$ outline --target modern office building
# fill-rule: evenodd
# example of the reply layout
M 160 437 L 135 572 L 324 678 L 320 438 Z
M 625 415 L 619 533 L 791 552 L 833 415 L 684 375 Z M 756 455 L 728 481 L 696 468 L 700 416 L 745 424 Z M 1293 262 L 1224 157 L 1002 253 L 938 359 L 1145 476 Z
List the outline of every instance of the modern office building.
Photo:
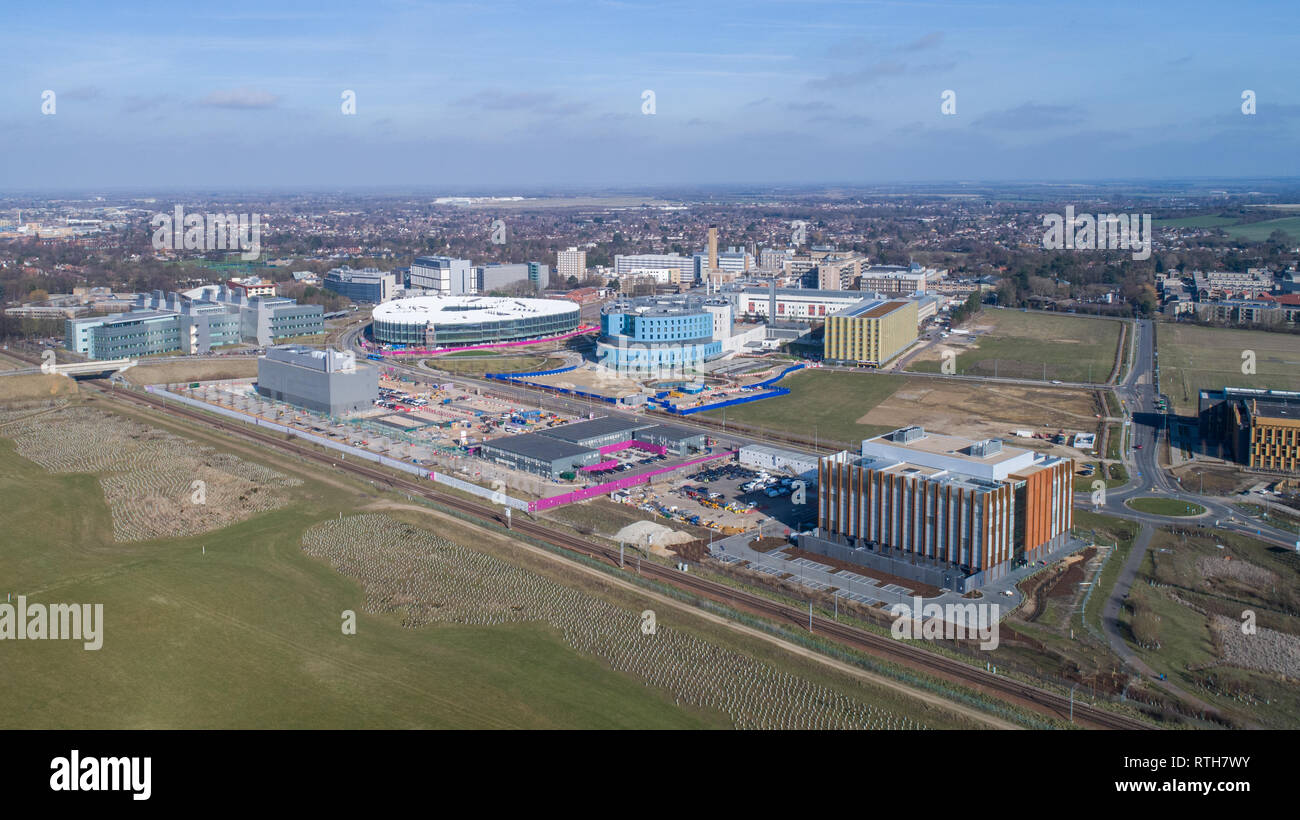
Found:
M 357 363 L 355 355 L 334 350 L 318 350 L 299 345 L 282 345 L 268 348 L 265 355 L 259 358 L 256 390 L 260 395 L 312 411 L 334 416 L 341 416 L 371 408 L 378 397 L 378 369 Z
M 1072 461 L 1006 445 L 997 439 L 978 441 L 927 432 L 919 426 L 910 426 L 863 441 L 857 457 L 847 451 L 822 458 L 818 470 L 818 529 L 800 538 L 800 548 L 942 588 L 965 592 L 996 579 L 1023 562 L 1036 560 L 1065 542 L 1072 524 Z
M 826 254 L 818 263 L 816 273 L 816 287 L 821 290 L 848 290 L 852 289 L 867 261 L 866 257 L 859 254 L 849 253 Z
M 218 303 L 202 302 L 191 302 L 184 306 L 180 315 L 183 337 L 182 351 L 191 354 L 206 354 L 217 349 L 239 345 L 243 340 L 243 325 L 241 315 Z
M 578 330 L 581 307 L 570 300 L 476 296 L 422 296 L 390 301 L 375 308 L 372 315 L 371 335 L 377 343 L 440 347 L 498 343 L 555 336 Z
M 97 317 L 73 319 L 65 321 L 65 346 L 94 360 L 103 360 L 182 352 L 184 336 L 180 314 L 167 311 L 136 311 L 112 317 Z
M 795 252 L 793 248 L 763 248 L 759 255 L 759 269 L 768 273 L 775 274 L 784 273 L 787 261 L 793 259 Z
M 732 300 L 737 318 L 753 321 L 771 321 L 804 322 L 822 321 L 828 316 L 861 304 L 864 300 L 864 294 L 856 291 L 827 290 L 794 288 L 779 288 L 774 285 L 760 286 L 738 283 L 721 287 L 720 295 Z
M 913 300 L 869 300 L 827 317 L 824 332 L 824 359 L 829 362 L 881 367 L 916 341 L 918 333 L 918 303 Z
M 728 302 L 723 299 L 681 295 L 621 299 L 602 307 L 601 330 L 597 345 L 597 361 L 603 366 L 617 371 L 649 374 L 692 370 L 707 361 L 724 355 L 723 340 L 731 335 L 731 317 L 723 308 Z
M 167 309 L 183 311 L 186 300 L 212 303 L 224 306 L 227 312 L 239 314 L 241 340 L 265 346 L 307 336 L 324 334 L 324 311 L 321 305 L 300 305 L 293 299 L 285 297 L 258 297 L 246 298 L 242 291 L 222 285 L 195 288 L 182 294 L 170 294 L 164 297 L 161 291 L 156 291 L 149 297 L 142 296 L 137 300 L 136 309 Z
M 581 281 L 586 278 L 586 252 L 574 246 L 566 250 L 557 252 L 556 274 L 559 279 L 565 281 L 571 276 Z
M 534 286 L 535 291 L 540 292 L 548 287 L 550 283 L 550 265 L 534 262 L 526 263 L 528 270 L 528 279 Z
M 139 295 L 128 313 L 73 319 L 65 323 L 65 347 L 97 360 L 164 354 L 205 354 L 219 348 L 236 345 L 247 340 L 243 310 L 223 303 L 201 298 L 196 299 L 173 293 L 164 295 L 160 290 L 150 295 Z M 315 308 L 316 322 L 322 329 L 320 306 L 306 306 Z
M 1300 472 L 1300 392 L 1227 387 L 1217 391 L 1200 390 L 1198 408 L 1202 435 L 1211 454 L 1228 458 L 1255 470 L 1294 473 Z
M 616 255 L 614 259 L 614 274 L 619 278 L 634 274 L 638 271 L 656 271 L 667 270 L 676 271 L 677 282 L 690 283 L 697 280 L 697 262 L 695 258 L 673 254 L 646 254 Z
M 906 267 L 902 266 L 870 265 L 862 268 L 858 282 L 858 289 L 888 296 L 904 296 L 927 292 L 947 275 L 947 271 L 924 267 L 915 262 Z
M 414 258 L 408 276 L 408 287 L 413 290 L 431 291 L 435 295 L 448 296 L 471 295 L 477 293 L 477 277 L 470 260 L 441 256 L 423 256 Z
M 397 276 L 391 272 L 383 272 L 375 268 L 354 270 L 347 266 L 329 271 L 324 278 L 323 287 L 327 290 L 337 293 L 356 303 L 366 303 L 379 304 L 395 297 L 398 286 Z
M 278 297 L 274 299 L 253 298 L 248 304 L 241 307 L 241 333 L 247 339 L 252 339 L 262 346 L 280 343 L 286 340 L 324 334 L 323 307 L 319 305 L 298 305 L 295 300 Z
M 485 294 L 494 290 L 501 290 L 513 285 L 530 281 L 530 263 L 494 263 L 476 267 L 475 271 L 477 282 L 477 292 Z

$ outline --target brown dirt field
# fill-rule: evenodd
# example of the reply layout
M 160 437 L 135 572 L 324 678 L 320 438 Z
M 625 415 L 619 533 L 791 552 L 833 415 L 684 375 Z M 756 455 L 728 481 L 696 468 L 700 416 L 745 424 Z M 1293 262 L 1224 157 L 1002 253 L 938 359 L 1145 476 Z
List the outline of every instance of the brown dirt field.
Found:
M 1203 491 L 1208 495 L 1233 495 L 1266 479 L 1258 474 L 1251 474 L 1230 465 L 1222 464 L 1207 464 L 1198 461 L 1187 464 L 1171 471 L 1176 476 L 1180 478 L 1184 486 L 1193 491 Z
M 227 361 L 204 360 L 153 364 L 142 363 L 125 371 L 125 377 L 133 383 L 142 385 L 249 378 L 257 377 L 257 359 L 250 356 L 246 358 L 232 358 Z
M 1050 594 L 1053 598 L 1070 598 L 1078 593 L 1078 584 L 1085 580 L 1085 567 L 1087 563 L 1096 553 L 1095 547 L 1089 547 L 1082 552 L 1069 556 L 1066 560 L 1066 569 L 1059 577 Z
M 951 434 L 970 438 L 1009 437 L 1012 430 L 1024 428 L 1091 432 L 1096 430 L 1102 409 L 1090 391 L 984 384 L 914 377 L 892 395 L 859 419 L 858 423 L 894 428 L 914 424 Z M 1065 456 L 1077 456 L 1077 451 L 1067 447 L 1051 447 L 1052 451 Z M 1017 446 L 1030 446 L 1027 440 L 1017 440 Z
M 31 374 L 27 375 L 6 376 L 0 379 L 0 402 L 37 400 L 60 396 L 70 396 L 79 393 L 79 387 L 74 380 L 62 375 Z
M 749 544 L 750 548 L 757 552 L 766 553 L 780 548 L 784 546 L 789 546 L 790 542 L 786 539 L 777 537 L 765 537 L 760 540 Z
M 1053 567 L 1028 579 L 1020 584 L 1020 588 L 1026 599 L 1016 614 L 1025 621 L 1034 622 L 1045 611 L 1048 598 L 1067 598 L 1077 593 L 1078 589 L 1077 584 L 1084 579 L 1084 567 L 1095 554 L 1095 548 L 1089 547 L 1080 553 L 1067 557 L 1063 565 Z

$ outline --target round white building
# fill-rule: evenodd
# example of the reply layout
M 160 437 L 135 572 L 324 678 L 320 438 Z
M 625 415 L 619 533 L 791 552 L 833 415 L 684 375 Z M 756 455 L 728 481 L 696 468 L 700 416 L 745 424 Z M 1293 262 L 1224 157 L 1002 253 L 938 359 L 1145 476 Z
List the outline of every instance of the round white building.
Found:
M 477 296 L 421 296 L 386 302 L 375 307 L 372 314 L 371 335 L 376 343 L 442 347 L 498 343 L 549 337 L 575 331 L 580 325 L 580 305 L 567 300 Z

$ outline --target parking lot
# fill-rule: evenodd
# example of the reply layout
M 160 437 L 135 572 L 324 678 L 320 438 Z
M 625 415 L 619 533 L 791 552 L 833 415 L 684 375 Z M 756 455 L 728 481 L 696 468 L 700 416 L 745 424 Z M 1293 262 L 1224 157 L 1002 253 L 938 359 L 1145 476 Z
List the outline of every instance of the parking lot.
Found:
M 724 509 L 728 506 L 752 510 L 749 527 L 757 526 L 759 519 L 773 519 L 780 524 L 780 529 L 764 533 L 770 535 L 784 535 L 792 531 L 802 531 L 816 524 L 817 499 L 815 482 L 805 482 L 800 494 L 796 477 L 770 471 L 766 473 L 758 468 L 747 467 L 733 462 L 697 472 L 687 477 L 687 484 L 677 490 L 677 495 L 686 496 L 686 487 L 702 491 L 706 499 Z
M 594 479 L 598 482 L 630 473 L 643 472 L 649 469 L 662 466 L 674 457 L 666 455 L 657 455 L 640 449 L 630 448 L 605 455 L 606 461 L 613 460 L 619 463 L 604 469 L 598 470 L 583 471 L 582 475 Z

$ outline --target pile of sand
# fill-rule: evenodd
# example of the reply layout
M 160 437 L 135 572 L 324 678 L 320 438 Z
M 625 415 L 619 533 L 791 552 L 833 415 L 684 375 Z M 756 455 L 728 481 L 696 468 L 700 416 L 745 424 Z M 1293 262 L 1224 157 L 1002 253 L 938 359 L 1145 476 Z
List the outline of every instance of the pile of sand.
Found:
M 687 533 L 674 530 L 666 526 L 650 521 L 639 521 L 623 527 L 614 537 L 618 540 L 644 548 L 647 543 L 647 536 L 651 550 L 659 554 L 668 546 L 696 540 L 693 536 Z

